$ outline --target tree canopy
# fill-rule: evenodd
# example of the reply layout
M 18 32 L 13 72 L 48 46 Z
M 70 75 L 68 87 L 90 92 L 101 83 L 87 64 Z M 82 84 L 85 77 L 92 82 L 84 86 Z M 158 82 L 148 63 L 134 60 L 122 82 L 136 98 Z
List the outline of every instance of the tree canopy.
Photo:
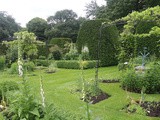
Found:
M 64 10 L 57 11 L 55 15 L 53 16 L 49 16 L 47 19 L 48 23 L 49 23 L 52 24 L 50 23 L 54 24 L 61 23 L 66 23 L 64 22 L 75 20 L 77 18 L 77 14 L 71 10 L 66 9 Z
M 7 40 L 12 37 L 14 36 L 12 35 L 20 29 L 20 25 L 17 23 L 16 22 L 14 18 L 10 15 L 7 14 L 7 12 L 1 11 L 0 12 L 0 40 Z
M 150 7 L 153 7 L 157 5 L 160 5 L 160 1 L 150 0 L 106 0 L 107 2 L 107 9 L 106 7 L 107 15 L 110 17 L 108 18 L 113 20 L 126 16 L 133 11 L 141 11 L 146 9 Z
M 46 38 L 45 34 L 44 34 L 47 27 L 48 26 L 47 21 L 41 18 L 37 17 L 36 17 L 32 19 L 27 23 L 27 28 L 29 32 L 33 32 L 37 37 L 37 39 L 44 41 Z
M 57 11 L 55 15 L 53 16 L 48 17 L 47 20 L 50 26 L 48 30 L 47 28 L 46 35 L 47 37 L 48 35 L 48 39 L 56 38 L 60 37 L 60 38 L 64 37 L 67 38 L 71 38 L 73 42 L 75 42 L 77 38 L 77 36 L 81 22 L 85 19 L 79 18 L 81 19 L 77 19 L 77 14 L 71 10 L 64 9 L 66 10 Z

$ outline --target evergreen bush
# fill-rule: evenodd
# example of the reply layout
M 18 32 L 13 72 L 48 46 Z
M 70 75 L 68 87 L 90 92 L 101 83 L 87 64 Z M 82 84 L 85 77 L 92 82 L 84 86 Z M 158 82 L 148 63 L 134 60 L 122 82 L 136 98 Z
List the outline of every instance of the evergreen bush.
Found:
M 71 39 L 69 38 L 52 38 L 49 43 L 49 46 L 53 46 L 56 45 L 61 48 L 65 48 L 65 44 L 67 43 L 71 43 Z
M 117 55 L 117 51 L 118 35 L 119 33 L 115 25 L 112 25 L 108 23 L 110 21 L 104 20 L 91 20 L 83 23 L 80 29 L 77 40 L 78 52 L 81 53 L 83 47 L 86 46 L 87 46 L 89 50 L 89 54 L 92 60 L 97 60 L 98 42 L 100 42 L 100 46 L 99 51 L 100 51 L 99 56 L 99 58 L 101 62 L 101 66 L 108 66 L 117 64 L 117 60 L 116 55 Z M 105 23 L 103 26 L 102 24 L 105 22 Z M 101 35 L 100 33 L 101 30 Z
M 48 60 L 42 60 L 38 59 L 33 62 L 38 66 L 43 66 L 48 67 L 50 65 L 50 61 Z
M 5 66 L 5 57 L 4 56 L 0 56 L 0 70 L 3 70 Z
M 28 71 L 26 72 L 30 72 L 34 71 L 35 65 L 33 62 L 29 61 L 30 62 L 25 62 L 23 65 L 23 70 Z M 12 62 L 11 68 L 7 71 L 11 74 L 18 74 L 18 66 L 17 62 L 13 63 Z
M 56 61 L 57 67 L 60 68 L 73 69 L 81 69 L 80 63 L 81 65 L 80 61 L 74 60 L 59 60 L 61 61 Z M 96 61 L 83 61 L 84 65 L 84 69 L 94 68 L 96 65 Z
M 2 97 L 5 97 L 7 91 L 18 90 L 19 90 L 18 84 L 14 81 L 4 81 L 0 83 L 0 100 L 2 100 Z

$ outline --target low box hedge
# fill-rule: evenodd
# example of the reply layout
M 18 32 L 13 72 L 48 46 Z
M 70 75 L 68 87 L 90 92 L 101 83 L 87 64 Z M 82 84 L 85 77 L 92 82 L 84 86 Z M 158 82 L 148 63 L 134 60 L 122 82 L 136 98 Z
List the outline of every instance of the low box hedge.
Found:
M 61 61 L 56 61 L 57 67 L 59 68 L 74 69 L 81 69 L 81 65 L 83 64 L 83 68 L 85 69 L 94 68 L 96 65 L 96 61 L 81 61 L 83 62 L 76 60 L 59 60 Z

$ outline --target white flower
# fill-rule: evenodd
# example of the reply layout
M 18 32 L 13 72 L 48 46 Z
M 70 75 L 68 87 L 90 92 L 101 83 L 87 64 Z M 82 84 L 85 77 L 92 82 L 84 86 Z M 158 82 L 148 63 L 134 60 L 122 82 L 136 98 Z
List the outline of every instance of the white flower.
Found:
M 125 65 L 129 64 L 127 63 L 129 62 L 124 62 Z
M 23 77 L 23 67 L 22 66 L 23 64 L 19 58 L 18 63 L 18 70 L 20 78 L 22 75 Z

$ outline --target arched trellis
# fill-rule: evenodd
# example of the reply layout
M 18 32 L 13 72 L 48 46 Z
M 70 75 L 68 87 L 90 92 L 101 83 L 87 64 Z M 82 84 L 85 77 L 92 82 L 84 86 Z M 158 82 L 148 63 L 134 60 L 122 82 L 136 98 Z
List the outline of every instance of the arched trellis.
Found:
M 96 52 L 97 56 L 97 59 L 95 73 L 95 86 L 98 86 L 99 74 L 100 59 L 100 47 L 102 36 L 102 29 L 108 27 L 112 26 L 125 25 L 126 23 L 126 21 L 122 21 L 116 20 L 118 21 L 108 23 L 104 22 L 102 22 L 100 27 L 99 30 L 99 37 L 97 45 L 97 54 Z

